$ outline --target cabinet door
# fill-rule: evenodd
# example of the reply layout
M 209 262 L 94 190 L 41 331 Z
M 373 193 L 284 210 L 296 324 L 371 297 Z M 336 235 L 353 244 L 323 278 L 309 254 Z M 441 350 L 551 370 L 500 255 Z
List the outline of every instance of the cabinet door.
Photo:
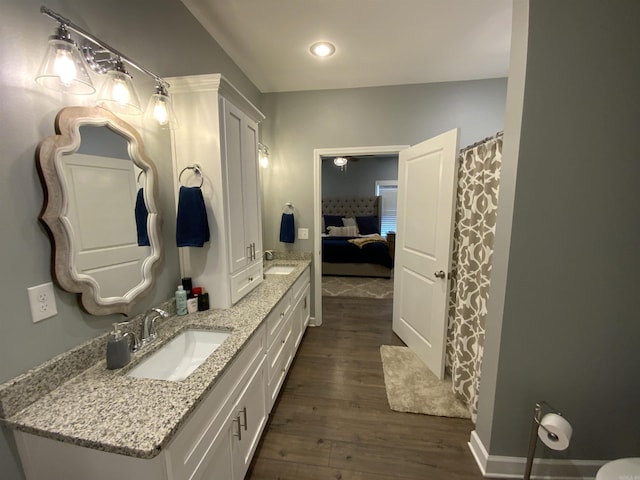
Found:
M 259 441 L 267 419 L 265 396 L 266 382 L 266 372 L 264 358 L 244 389 L 237 402 L 235 416 L 232 420 L 231 429 L 233 433 L 234 467 L 234 480 L 241 480 L 245 475 Z
M 242 186 L 244 213 L 245 242 L 252 251 L 254 261 L 262 261 L 262 242 L 261 209 L 259 175 L 258 150 L 258 125 L 252 121 L 246 115 L 243 117 L 242 130 L 243 135 L 242 142 L 243 149 L 242 152 L 242 178 L 243 182 Z
M 242 112 L 226 100 L 222 99 L 221 123 L 223 141 L 221 143 L 222 158 L 224 163 L 225 178 L 227 223 L 229 247 L 230 272 L 235 272 L 249 264 L 250 252 L 250 246 L 245 240 L 244 219 L 247 209 L 244 204 L 243 187 L 243 168 L 242 161 L 244 128 L 242 123 L 246 123 L 245 116 Z
M 218 438 L 216 442 L 206 456 L 206 464 L 203 469 L 198 471 L 197 476 L 193 477 L 192 480 L 230 480 L 234 478 L 232 468 L 233 464 L 232 439 L 231 440 L 232 431 L 227 428 L 222 436 Z

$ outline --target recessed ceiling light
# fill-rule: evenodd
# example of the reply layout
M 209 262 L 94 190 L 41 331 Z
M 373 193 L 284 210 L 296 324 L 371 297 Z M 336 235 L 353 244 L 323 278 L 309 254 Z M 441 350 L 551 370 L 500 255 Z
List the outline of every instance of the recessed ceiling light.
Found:
M 318 42 L 313 44 L 310 48 L 311 53 L 316 56 L 321 57 L 326 57 L 330 56 L 334 54 L 336 49 L 334 45 L 328 42 Z

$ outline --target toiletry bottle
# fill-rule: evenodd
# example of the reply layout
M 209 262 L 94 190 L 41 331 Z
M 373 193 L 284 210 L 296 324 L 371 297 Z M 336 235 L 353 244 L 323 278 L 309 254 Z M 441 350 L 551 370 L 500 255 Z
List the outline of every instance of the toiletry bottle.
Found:
M 120 323 L 113 323 L 114 331 L 109 334 L 107 346 L 107 356 L 106 361 L 107 365 L 107 369 L 116 369 L 124 367 L 130 362 L 131 356 L 131 345 L 127 334 L 123 335 L 120 329 L 120 327 L 127 322 Z
M 182 278 L 182 285 L 184 289 L 187 293 L 187 295 L 190 295 L 191 294 L 192 286 L 192 281 L 191 277 L 184 277 L 186 278 Z
M 201 292 L 201 287 L 192 287 L 191 293 L 188 297 L 187 302 L 187 309 L 188 313 L 193 313 L 198 311 L 198 297 Z
M 187 315 L 187 293 L 184 289 L 182 284 L 177 286 L 177 291 L 175 292 L 176 310 L 177 315 Z
M 197 298 L 198 298 L 198 311 L 204 311 L 209 310 L 209 294 L 204 291 L 204 288 L 202 288 L 200 293 Z

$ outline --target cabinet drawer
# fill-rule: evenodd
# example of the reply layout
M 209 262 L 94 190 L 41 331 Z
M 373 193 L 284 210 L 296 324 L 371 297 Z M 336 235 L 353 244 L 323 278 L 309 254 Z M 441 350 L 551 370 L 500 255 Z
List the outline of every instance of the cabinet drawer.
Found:
M 255 264 L 235 274 L 231 278 L 231 300 L 234 304 L 242 298 L 259 284 L 263 281 L 262 261 Z
M 268 383 L 267 394 L 268 410 L 271 411 L 286 376 L 289 367 L 293 357 L 293 341 L 292 333 L 290 328 L 283 328 L 284 342 L 281 349 L 273 348 L 276 353 L 273 358 L 273 363 L 269 362 L 268 369 L 268 374 L 269 378 Z
M 287 352 L 290 351 L 290 339 L 292 330 L 291 327 L 291 321 L 287 321 L 281 329 L 272 346 L 267 352 L 268 374 L 268 382 L 270 383 L 275 375 L 277 375 L 277 366 L 282 356 L 287 356 Z
M 291 299 L 291 291 L 289 290 L 267 317 L 266 323 L 267 329 L 267 349 L 271 348 L 282 327 L 287 320 L 291 312 L 291 308 L 292 304 Z
M 308 266 L 300 277 L 296 281 L 291 289 L 293 296 L 293 302 L 297 301 L 300 297 L 305 288 L 310 282 L 310 272 Z
M 167 458 L 168 468 L 176 479 L 191 478 L 198 469 L 206 465 L 205 458 L 219 439 L 223 441 L 229 417 L 233 414 L 235 400 L 260 361 L 264 359 L 265 349 L 265 333 L 263 328 L 259 328 L 237 357 L 222 375 L 211 391 L 191 415 L 178 434 L 167 448 Z

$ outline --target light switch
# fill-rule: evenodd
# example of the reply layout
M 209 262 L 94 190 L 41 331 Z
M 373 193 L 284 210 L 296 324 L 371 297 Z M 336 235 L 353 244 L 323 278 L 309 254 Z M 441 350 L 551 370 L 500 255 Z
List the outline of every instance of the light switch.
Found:
M 298 228 L 298 239 L 308 239 L 309 237 L 309 229 L 307 228 Z

